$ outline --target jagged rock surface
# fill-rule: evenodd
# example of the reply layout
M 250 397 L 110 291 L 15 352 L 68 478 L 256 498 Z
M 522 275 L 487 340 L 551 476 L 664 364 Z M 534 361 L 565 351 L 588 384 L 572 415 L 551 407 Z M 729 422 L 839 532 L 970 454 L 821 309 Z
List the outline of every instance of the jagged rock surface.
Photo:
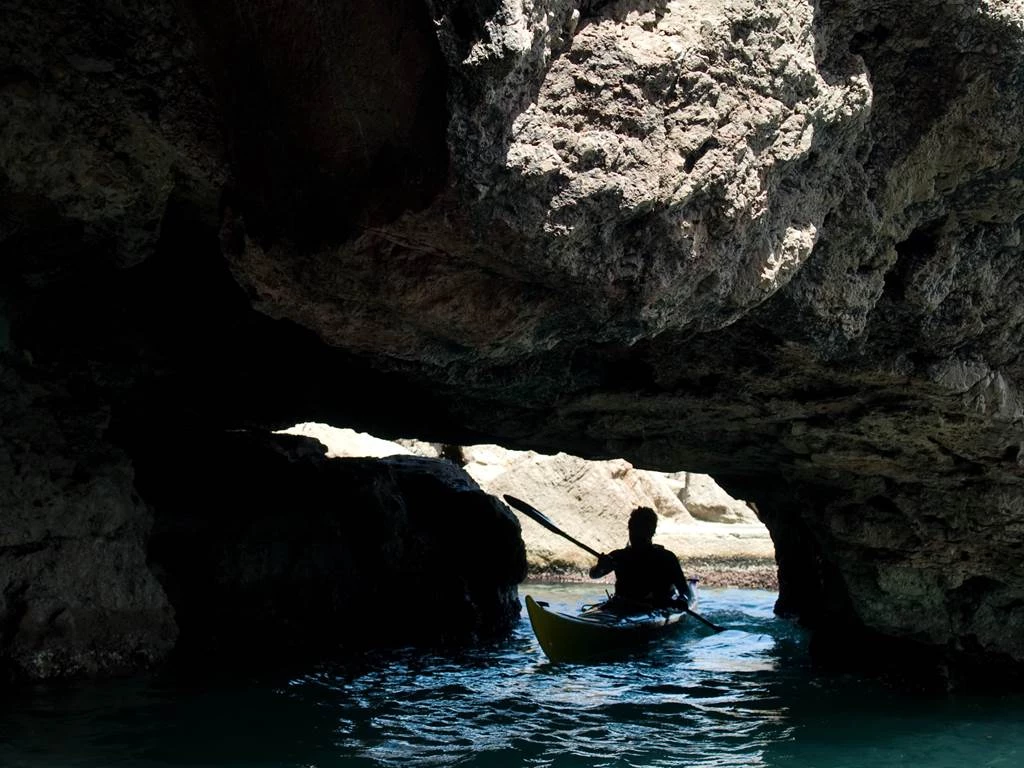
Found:
M 1018 3 L 621 0 L 512 0 L 366 4 L 343 2 L 81 3 L 5 3 L 0 35 L 0 224 L 4 366 L 111 415 L 57 401 L 29 403 L 20 439 L 4 429 L 4 447 L 23 439 L 47 453 L 47 415 L 76 413 L 90 421 L 86 451 L 136 454 L 169 423 L 280 428 L 308 419 L 456 444 L 489 443 L 712 474 L 733 495 L 756 503 L 775 540 L 780 569 L 780 607 L 817 626 L 820 638 L 856 638 L 858 652 L 901 642 L 946 665 L 952 678 L 1019 680 L 1024 662 L 1022 292 L 1024 13 Z M 4 396 L 11 411 L 30 386 L 23 375 Z
M 118 674 L 151 667 L 166 657 L 178 636 L 172 606 L 147 565 L 147 543 L 152 523 L 151 511 L 135 491 L 133 466 L 125 453 L 98 439 L 97 433 L 109 421 L 109 408 L 76 400 L 72 392 L 21 377 L 13 368 L 0 370 L 0 423 L 3 429 L 0 458 L 0 679 L 27 680 Z

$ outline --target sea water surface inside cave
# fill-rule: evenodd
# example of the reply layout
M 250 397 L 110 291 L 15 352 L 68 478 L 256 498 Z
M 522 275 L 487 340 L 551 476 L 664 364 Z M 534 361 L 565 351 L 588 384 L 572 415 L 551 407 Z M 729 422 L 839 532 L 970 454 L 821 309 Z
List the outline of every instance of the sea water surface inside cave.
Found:
M 809 766 L 814 768 L 1024 766 L 1024 696 L 939 696 L 901 692 L 876 681 L 849 676 L 817 677 L 807 664 L 806 637 L 791 624 L 773 616 L 774 592 L 717 588 L 702 591 L 701 613 L 730 630 L 716 635 L 696 624 L 679 631 L 667 642 L 626 660 L 592 665 L 551 664 L 543 657 L 524 614 L 510 642 L 454 655 L 403 651 L 376 652 L 354 663 L 323 666 L 269 680 L 257 675 L 245 681 L 152 679 L 31 688 L 0 694 L 0 765 L 9 768 L 77 768 L 107 766 L 271 767 L 326 768 L 333 766 Z M 520 590 L 570 610 L 604 595 L 602 586 L 524 584 Z

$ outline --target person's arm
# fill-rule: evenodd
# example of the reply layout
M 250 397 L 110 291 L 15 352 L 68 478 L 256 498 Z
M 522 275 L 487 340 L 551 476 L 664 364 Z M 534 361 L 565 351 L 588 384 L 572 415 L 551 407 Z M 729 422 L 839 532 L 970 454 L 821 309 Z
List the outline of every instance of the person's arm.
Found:
M 614 553 L 610 554 L 601 554 L 598 559 L 597 563 L 591 568 L 589 574 L 591 578 L 599 578 L 615 570 L 615 564 Z
M 671 558 L 672 582 L 678 593 L 678 599 L 689 602 L 692 595 L 690 591 L 690 587 L 677 557 L 671 552 Z

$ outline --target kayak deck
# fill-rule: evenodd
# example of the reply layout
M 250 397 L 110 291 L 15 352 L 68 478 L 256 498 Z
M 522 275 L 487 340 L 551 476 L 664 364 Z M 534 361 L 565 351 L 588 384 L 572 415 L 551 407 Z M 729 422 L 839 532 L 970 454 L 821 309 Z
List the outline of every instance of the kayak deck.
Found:
M 535 634 L 546 656 L 552 661 L 581 661 L 607 657 L 642 648 L 652 640 L 673 629 L 686 615 L 685 611 L 665 609 L 654 610 L 645 613 L 624 615 L 595 606 L 575 615 L 554 611 L 527 594 L 525 601 L 528 615 Z

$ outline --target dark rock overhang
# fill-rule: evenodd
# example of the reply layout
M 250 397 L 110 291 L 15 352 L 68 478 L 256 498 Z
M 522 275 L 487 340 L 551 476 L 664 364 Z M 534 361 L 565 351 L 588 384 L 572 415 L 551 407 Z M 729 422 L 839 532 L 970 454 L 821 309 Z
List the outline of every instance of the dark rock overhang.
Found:
M 95 490 L 85 479 L 118 477 L 119 499 L 132 497 L 130 458 L 167 426 L 272 428 L 311 418 L 402 436 L 625 457 L 644 467 L 710 472 L 737 495 L 757 502 L 777 541 L 783 609 L 839 636 L 908 642 L 965 669 L 1019 673 L 1024 654 L 1021 359 L 1021 20 L 991 7 L 835 4 L 707 5 L 697 17 L 672 2 L 571 3 L 553 0 L 523 12 L 517 4 L 419 3 L 146 3 L 137 8 L 49 2 L 13 7 L 4 22 L 0 68 L 0 224 L 6 515 L 29 522 L 42 504 L 49 531 Z

